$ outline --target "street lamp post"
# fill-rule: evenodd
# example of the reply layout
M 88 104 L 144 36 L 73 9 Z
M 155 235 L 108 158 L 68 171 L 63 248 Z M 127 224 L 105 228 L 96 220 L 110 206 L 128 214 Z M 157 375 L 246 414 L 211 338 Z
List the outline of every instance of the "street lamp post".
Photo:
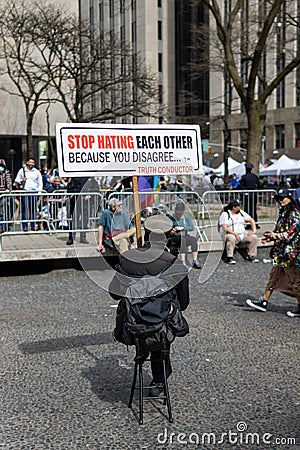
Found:
M 261 151 L 262 165 L 264 168 L 265 160 L 265 146 L 266 136 L 262 136 L 261 145 Z

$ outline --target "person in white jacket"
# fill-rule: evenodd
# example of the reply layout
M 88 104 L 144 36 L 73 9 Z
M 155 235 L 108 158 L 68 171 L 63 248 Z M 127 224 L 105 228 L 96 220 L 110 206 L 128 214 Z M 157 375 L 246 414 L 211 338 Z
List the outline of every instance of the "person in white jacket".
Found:
M 19 189 L 26 191 L 27 195 L 21 195 L 21 211 L 23 231 L 28 231 L 29 227 L 32 231 L 36 231 L 37 229 L 35 221 L 36 221 L 38 210 L 37 205 L 39 196 L 37 194 L 43 189 L 43 185 L 42 176 L 39 170 L 35 166 L 36 163 L 34 158 L 29 158 L 26 163 L 26 165 L 19 170 L 15 179 L 15 185 L 19 187 Z
M 239 247 L 242 244 L 246 244 L 248 248 L 247 260 L 250 262 L 259 262 L 257 255 L 257 248 L 258 238 L 256 234 L 256 224 L 254 220 L 251 216 L 241 209 L 241 204 L 238 198 L 233 198 L 225 207 L 219 218 L 219 231 L 224 243 L 227 256 L 225 261 L 229 264 L 237 264 L 233 257 L 235 246 Z M 252 231 L 245 231 L 245 223 L 250 223 Z

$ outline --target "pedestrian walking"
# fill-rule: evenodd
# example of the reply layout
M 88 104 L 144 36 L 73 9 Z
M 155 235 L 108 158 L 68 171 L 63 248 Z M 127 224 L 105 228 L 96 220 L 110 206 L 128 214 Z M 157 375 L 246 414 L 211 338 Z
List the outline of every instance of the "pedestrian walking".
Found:
M 263 295 L 257 300 L 246 299 L 246 303 L 251 307 L 263 312 L 267 310 L 269 300 L 274 290 L 281 292 L 284 294 L 297 299 L 298 303 L 298 307 L 292 311 L 287 311 L 287 316 L 292 317 L 300 317 L 300 211 L 297 206 L 296 203 L 288 189 L 280 189 L 274 197 L 280 206 L 279 214 L 274 231 L 266 231 L 262 240 L 263 243 L 273 241 L 274 245 L 271 251 L 271 255 L 273 260 L 273 267 Z

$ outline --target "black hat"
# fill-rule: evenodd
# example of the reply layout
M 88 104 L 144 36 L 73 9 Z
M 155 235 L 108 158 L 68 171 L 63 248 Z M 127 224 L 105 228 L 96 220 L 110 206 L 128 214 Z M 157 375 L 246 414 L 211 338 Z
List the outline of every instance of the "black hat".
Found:
M 240 203 L 239 199 L 235 198 L 231 200 L 230 200 L 229 204 L 227 205 L 231 207 L 236 206 L 241 206 L 241 201 Z
M 281 200 L 285 198 L 291 198 L 289 199 L 293 200 L 293 198 L 289 190 L 285 188 L 281 188 L 274 197 L 276 201 Z
M 252 163 L 246 162 L 245 164 L 245 168 L 249 170 L 249 169 L 253 169 L 253 167 L 254 167 Z
M 144 228 L 149 231 L 151 232 L 153 231 L 167 233 L 173 228 L 173 223 L 171 219 L 162 214 L 158 214 L 158 215 L 151 216 L 147 218 L 144 222 Z

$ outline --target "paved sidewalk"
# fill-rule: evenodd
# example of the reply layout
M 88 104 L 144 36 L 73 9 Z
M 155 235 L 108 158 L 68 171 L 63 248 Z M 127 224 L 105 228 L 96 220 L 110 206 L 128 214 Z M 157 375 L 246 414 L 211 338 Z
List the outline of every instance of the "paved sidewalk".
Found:
M 24 233 L 13 235 L 2 235 L 2 249 L 0 252 L 0 261 L 25 261 L 34 260 L 55 259 L 76 258 L 79 254 L 83 257 L 92 257 L 97 255 L 96 248 L 96 234 L 93 232 L 87 232 L 87 239 L 89 240 L 89 244 L 81 244 L 79 241 L 79 232 L 76 237 L 74 245 L 68 246 L 66 242 L 68 238 L 68 233 L 61 233 L 45 234 L 37 232 L 33 233 Z
M 2 237 L 2 247 L 0 251 L 0 262 L 17 261 L 43 260 L 48 259 L 64 259 L 80 257 L 97 257 L 96 245 L 97 239 L 96 231 L 87 232 L 87 238 L 90 244 L 81 244 L 79 241 L 79 234 L 78 232 L 73 246 L 67 246 L 66 243 L 68 237 L 68 233 L 54 232 L 51 234 L 44 234 L 39 232 L 31 233 L 22 233 L 14 235 L 4 234 Z M 207 230 L 208 238 L 212 240 L 209 242 L 203 242 L 199 241 L 199 252 L 205 252 L 218 250 L 219 251 L 224 247 L 216 228 Z M 270 225 L 262 225 L 257 234 L 260 238 L 265 230 L 272 228 Z
M 138 403 L 136 397 L 131 411 L 127 406 L 133 371 L 133 349 L 113 342 L 111 335 L 115 320 L 116 304 L 102 288 L 94 282 L 91 273 L 73 269 L 56 270 L 37 274 L 19 275 L 15 272 L 1 279 L 2 294 L 0 298 L 1 322 L 1 399 L 0 450 L 34 450 L 179 449 L 275 449 L 286 450 L 300 448 L 299 423 L 299 319 L 288 318 L 284 313 L 296 304 L 294 299 L 275 293 L 267 313 L 259 313 L 247 307 L 245 299 L 257 297 L 262 291 L 272 266 L 261 261 L 268 258 L 268 249 L 259 249 L 260 264 L 253 264 L 245 261 L 237 254 L 238 263 L 233 267 L 220 262 L 206 282 L 199 285 L 199 271 L 193 270 L 190 276 L 191 303 L 185 314 L 190 326 L 189 336 L 175 339 L 171 353 L 173 369 L 170 386 L 174 423 L 168 424 L 165 406 L 153 401 L 145 405 L 144 425 L 140 426 L 137 419 Z M 109 270 L 98 270 L 94 275 L 102 286 L 109 280 Z M 203 253 L 199 256 L 202 264 L 207 255 Z

